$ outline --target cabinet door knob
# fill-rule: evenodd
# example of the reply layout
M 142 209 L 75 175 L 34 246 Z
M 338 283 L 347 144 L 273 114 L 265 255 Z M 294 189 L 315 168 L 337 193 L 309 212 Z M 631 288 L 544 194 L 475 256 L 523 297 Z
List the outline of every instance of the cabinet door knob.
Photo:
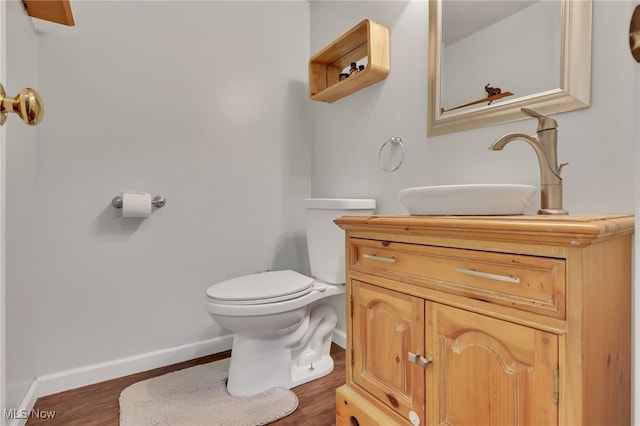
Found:
M 426 358 L 422 356 L 421 356 L 420 352 L 416 353 L 408 352 L 408 361 L 419 365 L 424 369 L 426 369 L 428 365 L 428 364 L 432 362 L 432 357 Z
M 427 358 L 420 356 L 418 363 L 423 369 L 426 369 L 428 365 L 428 364 L 432 362 L 432 358 Z

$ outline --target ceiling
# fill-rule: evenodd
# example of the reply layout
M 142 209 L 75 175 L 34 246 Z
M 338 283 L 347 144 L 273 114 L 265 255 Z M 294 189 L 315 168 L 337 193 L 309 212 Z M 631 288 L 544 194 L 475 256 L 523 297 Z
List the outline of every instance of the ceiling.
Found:
M 443 0 L 442 14 L 443 34 L 443 42 L 445 46 L 460 40 L 517 12 L 535 3 L 540 0 L 486 0 Z

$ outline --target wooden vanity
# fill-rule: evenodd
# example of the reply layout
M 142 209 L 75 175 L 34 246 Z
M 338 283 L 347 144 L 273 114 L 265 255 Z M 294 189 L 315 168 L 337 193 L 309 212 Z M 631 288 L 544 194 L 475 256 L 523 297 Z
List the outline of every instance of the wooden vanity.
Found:
M 336 425 L 562 425 L 616 425 L 631 424 L 631 273 L 634 215 L 573 215 L 565 216 L 446 217 L 403 216 L 341 217 L 334 222 L 346 231 L 347 295 L 347 382 L 336 391 Z

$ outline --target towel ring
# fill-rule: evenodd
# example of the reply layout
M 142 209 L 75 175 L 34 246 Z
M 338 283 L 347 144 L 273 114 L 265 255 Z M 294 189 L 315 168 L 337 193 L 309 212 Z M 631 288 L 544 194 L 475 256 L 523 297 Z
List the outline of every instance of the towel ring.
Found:
M 381 169 L 387 172 L 394 172 L 398 170 L 403 163 L 405 156 L 405 148 L 402 142 L 402 137 L 392 137 L 385 141 L 379 150 L 378 157 L 378 164 Z M 388 168 L 383 165 L 382 160 L 382 153 L 385 147 L 390 144 L 393 146 L 399 146 L 401 150 L 401 157 L 397 165 L 392 168 Z

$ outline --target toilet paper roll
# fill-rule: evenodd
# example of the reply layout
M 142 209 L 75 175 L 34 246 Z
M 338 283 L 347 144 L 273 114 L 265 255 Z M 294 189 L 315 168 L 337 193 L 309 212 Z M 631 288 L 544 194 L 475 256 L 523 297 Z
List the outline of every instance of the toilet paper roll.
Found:
M 152 205 L 151 203 L 152 199 L 151 194 L 139 192 L 122 192 L 122 217 L 132 217 L 137 218 L 150 216 L 152 209 Z

